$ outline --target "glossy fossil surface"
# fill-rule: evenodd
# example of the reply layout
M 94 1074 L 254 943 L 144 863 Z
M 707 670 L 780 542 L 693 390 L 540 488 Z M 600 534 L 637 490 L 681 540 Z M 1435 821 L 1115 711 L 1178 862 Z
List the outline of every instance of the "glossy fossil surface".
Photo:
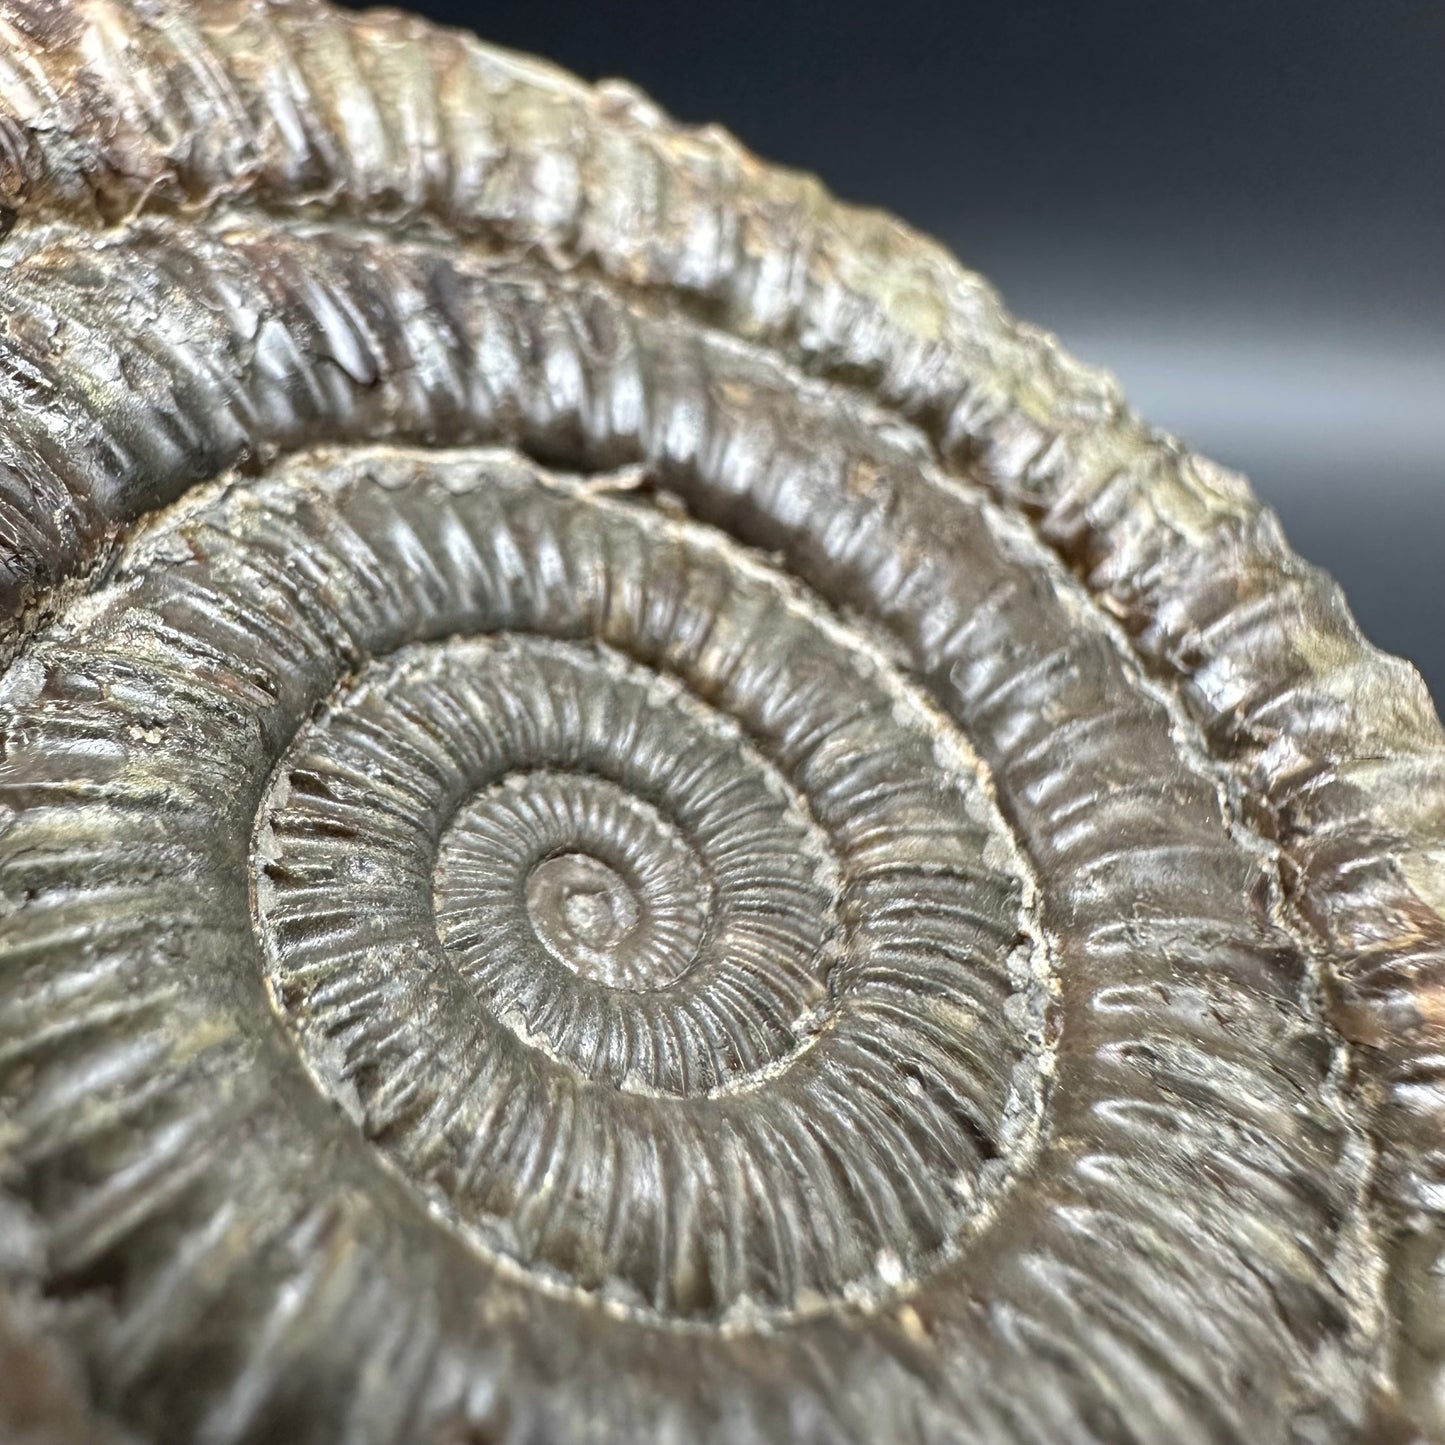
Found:
M 1437 1429 L 1443 744 L 1419 678 L 1361 641 L 1333 584 L 1292 556 L 1243 483 L 1156 434 L 936 247 L 645 103 L 396 16 L 346 17 L 312 4 L 10 4 L 0 5 L 0 528 L 4 538 L 0 990 L 5 1295 L 0 1346 L 47 1386 L 0 1400 L 21 1425 L 144 1440 L 1406 1441 Z

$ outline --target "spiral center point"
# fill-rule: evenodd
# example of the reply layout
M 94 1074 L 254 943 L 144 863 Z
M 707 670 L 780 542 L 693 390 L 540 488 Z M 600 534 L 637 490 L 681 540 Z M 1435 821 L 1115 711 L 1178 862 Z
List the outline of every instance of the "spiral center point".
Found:
M 609 864 L 586 853 L 569 852 L 539 861 L 526 880 L 526 894 L 529 919 L 540 941 L 561 962 L 580 975 L 606 984 L 620 983 L 628 942 L 640 921 L 641 909 L 630 882 Z

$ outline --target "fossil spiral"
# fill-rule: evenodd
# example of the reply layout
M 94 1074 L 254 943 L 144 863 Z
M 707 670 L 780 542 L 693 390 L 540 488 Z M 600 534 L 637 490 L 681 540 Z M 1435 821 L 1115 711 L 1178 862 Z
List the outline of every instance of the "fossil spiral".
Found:
M 623 85 L 597 87 L 393 13 L 348 17 L 307 0 L 0 0 L 0 1388 L 0 1420 L 16 1439 L 236 1442 L 1398 1442 L 1445 1431 L 1445 739 L 1417 675 L 1362 641 L 1333 583 L 1295 558 L 1243 483 L 1158 434 L 931 242 L 751 157 L 720 131 L 680 129 Z

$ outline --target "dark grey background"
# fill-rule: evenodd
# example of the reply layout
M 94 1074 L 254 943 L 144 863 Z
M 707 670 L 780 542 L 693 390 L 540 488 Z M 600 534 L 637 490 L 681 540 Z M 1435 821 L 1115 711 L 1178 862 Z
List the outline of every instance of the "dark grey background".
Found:
M 411 0 L 411 8 L 555 60 L 589 78 L 623 74 L 685 121 L 720 120 L 763 156 L 818 172 L 840 196 L 886 207 L 940 238 L 999 286 L 1014 311 L 1057 332 L 1077 355 L 1115 371 L 1139 410 L 1216 459 L 1244 470 L 1279 513 L 1295 548 L 1339 577 L 1368 636 L 1419 665 L 1440 701 L 1445 695 L 1445 4 L 1437 0 L 892 0 Z

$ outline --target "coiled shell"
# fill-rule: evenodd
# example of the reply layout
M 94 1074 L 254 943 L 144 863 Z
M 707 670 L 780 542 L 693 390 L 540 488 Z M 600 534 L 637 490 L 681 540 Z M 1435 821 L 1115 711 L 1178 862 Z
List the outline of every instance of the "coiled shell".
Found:
M 1440 1429 L 1445 739 L 1416 674 L 1362 642 L 1334 585 L 1294 557 L 1243 483 L 1156 433 L 933 244 L 753 159 L 719 131 L 681 131 L 624 86 L 589 89 L 549 68 L 391 14 L 349 18 L 311 2 L 0 2 L 0 595 L 0 1156 L 3 1172 L 0 1419 L 36 1438 L 173 1441 L 1407 1441 Z

